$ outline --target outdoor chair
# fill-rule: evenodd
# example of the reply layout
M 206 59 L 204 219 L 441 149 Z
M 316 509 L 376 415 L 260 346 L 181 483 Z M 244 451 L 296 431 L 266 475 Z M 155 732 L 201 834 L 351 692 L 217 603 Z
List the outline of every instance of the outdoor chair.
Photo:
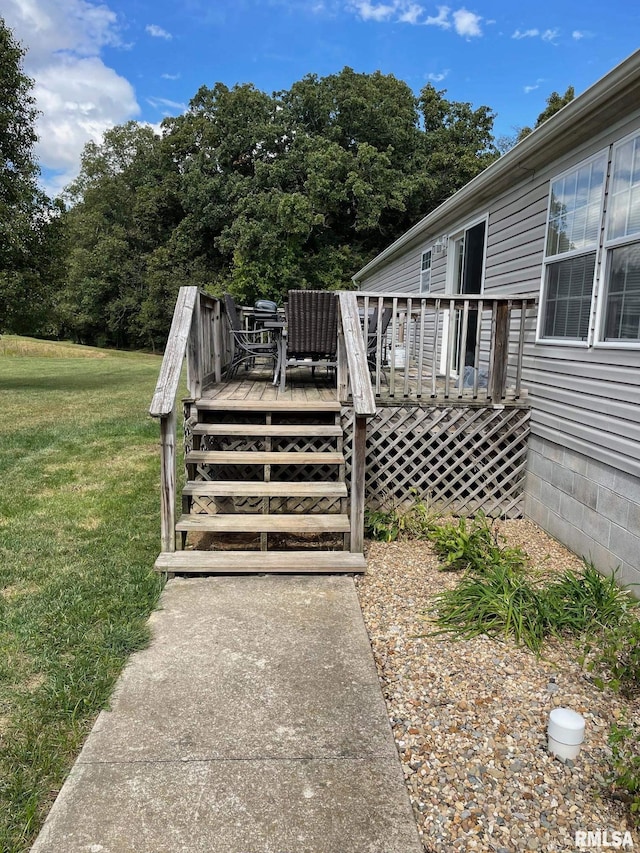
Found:
M 233 378 L 240 364 L 244 363 L 247 369 L 253 366 L 256 358 L 268 358 L 273 360 L 275 366 L 278 356 L 277 344 L 272 333 L 263 329 L 246 330 L 241 323 L 235 301 L 231 295 L 225 294 L 224 299 L 232 340 L 232 359 L 226 373 L 226 378 Z
M 371 370 L 375 371 L 377 366 L 378 330 L 378 323 L 380 319 L 380 363 L 382 367 L 386 362 L 386 347 L 387 343 L 386 338 L 387 330 L 392 317 L 392 308 L 383 308 L 382 313 L 380 318 L 377 306 L 372 314 L 368 325 L 367 338 L 367 362 Z
M 338 318 L 337 297 L 335 293 L 328 291 L 306 290 L 289 290 L 288 295 L 287 311 L 286 351 L 283 366 L 280 372 L 280 389 L 284 390 L 286 383 L 286 371 L 288 367 L 299 366 L 311 367 L 313 372 L 316 366 L 325 366 L 330 369 L 337 366 L 337 330 Z

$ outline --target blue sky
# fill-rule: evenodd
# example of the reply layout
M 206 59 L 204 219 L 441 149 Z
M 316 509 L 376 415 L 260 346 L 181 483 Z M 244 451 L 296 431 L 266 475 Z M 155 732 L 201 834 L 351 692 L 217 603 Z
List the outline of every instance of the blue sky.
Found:
M 631 0 L 611 0 L 603 5 L 592 0 L 521 3 L 491 0 L 441 4 L 418 0 L 155 0 L 3 0 L 4 19 L 28 50 L 25 66 L 35 82 L 34 90 L 40 110 L 38 153 L 45 183 L 54 192 L 76 175 L 83 146 L 88 139 L 99 139 L 106 128 L 133 118 L 156 125 L 166 116 L 181 113 L 199 87 L 221 81 L 229 85 L 251 82 L 267 93 L 286 88 L 306 74 L 328 75 L 348 65 L 360 72 L 383 71 L 406 81 L 416 93 L 428 82 L 447 91 L 448 98 L 487 105 L 496 111 L 495 133 L 509 135 L 518 127 L 533 123 L 551 91 L 574 85 L 579 94 L 640 46 L 640 14 Z

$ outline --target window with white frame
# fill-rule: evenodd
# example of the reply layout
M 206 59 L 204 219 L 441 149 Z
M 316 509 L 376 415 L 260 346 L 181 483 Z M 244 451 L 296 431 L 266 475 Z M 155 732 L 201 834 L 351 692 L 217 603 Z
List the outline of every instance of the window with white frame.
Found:
M 551 181 L 544 264 L 543 293 L 539 333 L 540 339 L 579 342 L 588 341 L 597 255 L 600 237 L 605 179 L 608 157 L 605 151 Z
M 541 305 L 538 333 L 538 340 L 620 347 L 640 345 L 640 132 L 636 132 L 551 181 Z M 609 172 L 606 206 L 604 200 L 607 168 Z M 599 281 L 595 299 L 596 275 Z
M 604 247 L 604 276 L 600 309 L 599 340 L 605 343 L 640 343 L 640 133 L 622 141 L 614 146 L 613 153 Z
M 422 252 L 421 259 L 420 286 L 420 295 L 430 294 L 432 255 L 432 250 L 431 248 Z

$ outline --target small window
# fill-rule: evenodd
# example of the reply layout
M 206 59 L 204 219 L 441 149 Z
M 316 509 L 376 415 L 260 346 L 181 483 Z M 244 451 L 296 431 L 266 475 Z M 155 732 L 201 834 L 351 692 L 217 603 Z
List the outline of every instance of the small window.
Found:
M 550 264 L 547 271 L 547 281 L 544 311 L 544 337 L 564 339 L 586 340 L 588 335 L 595 265 L 595 253 L 591 253 L 579 257 Z
M 617 341 L 622 342 L 640 342 L 640 242 L 615 248 L 610 251 L 607 264 L 606 298 L 603 340 L 607 342 Z
M 607 212 L 607 225 L 606 229 L 603 298 L 600 338 L 605 343 L 636 344 L 640 343 L 640 133 L 614 147 L 612 166 L 611 195 Z
M 596 262 L 602 216 L 604 185 L 608 154 L 602 153 L 564 174 L 551 182 L 545 255 L 540 337 L 544 339 L 587 342 L 588 338 L 595 276 Z
M 430 294 L 431 274 L 432 252 L 433 250 L 429 249 L 421 253 L 421 260 L 420 287 L 420 295 Z

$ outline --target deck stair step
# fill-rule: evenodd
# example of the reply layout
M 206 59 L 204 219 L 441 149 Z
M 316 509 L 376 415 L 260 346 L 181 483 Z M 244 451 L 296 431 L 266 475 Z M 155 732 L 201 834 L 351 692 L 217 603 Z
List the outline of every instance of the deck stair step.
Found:
M 286 452 L 250 451 L 190 451 L 185 456 L 186 464 L 262 465 L 343 465 L 345 460 L 343 454 L 334 452 L 308 452 L 290 451 Z
M 245 533 L 249 532 L 272 533 L 291 533 L 295 534 L 312 533 L 348 533 L 350 528 L 348 516 L 340 513 L 328 514 L 321 513 L 309 514 L 298 513 L 288 514 L 235 513 L 227 514 L 188 514 L 182 515 L 176 525 L 176 530 L 181 532 L 216 533 Z
M 347 490 L 345 482 L 291 482 L 233 481 L 221 480 L 219 481 L 189 481 L 183 489 L 183 494 L 191 496 L 270 497 L 317 497 L 336 498 L 347 497 Z
M 254 436 L 287 437 L 291 436 L 300 437 L 337 437 L 342 436 L 342 430 L 339 426 L 331 425 L 276 425 L 254 424 L 220 424 L 198 423 L 191 428 L 194 435 L 221 436 Z
M 187 400 L 185 463 L 189 479 L 182 491 L 182 514 L 175 525 L 180 550 L 160 555 L 155 568 L 169 573 L 364 572 L 364 555 L 349 552 L 351 531 L 340 403 L 336 400 L 212 399 Z M 259 539 L 260 551 L 229 551 L 228 534 L 249 534 Z M 208 534 L 215 537 L 214 551 L 200 551 Z M 300 537 L 310 536 L 310 551 L 284 550 L 300 548 Z M 342 550 L 333 550 L 339 542 Z
M 366 562 L 362 554 L 339 551 L 317 551 L 313 550 L 291 551 L 214 551 L 187 550 L 161 553 L 155 563 L 156 570 L 171 573 L 218 573 L 222 574 L 269 573 L 348 573 L 365 572 Z
M 290 402 L 282 400 L 267 401 L 263 400 L 213 400 L 200 399 L 194 406 L 200 411 L 230 411 L 263 412 L 299 412 L 307 414 L 314 412 L 340 412 L 341 404 L 337 401 L 300 401 Z

